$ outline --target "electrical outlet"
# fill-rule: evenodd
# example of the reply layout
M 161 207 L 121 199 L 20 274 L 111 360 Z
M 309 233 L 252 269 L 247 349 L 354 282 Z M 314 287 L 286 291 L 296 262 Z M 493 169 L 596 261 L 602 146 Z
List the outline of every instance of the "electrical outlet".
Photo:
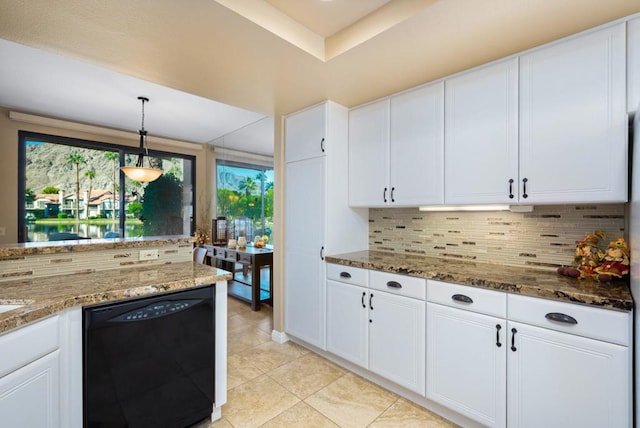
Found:
M 141 261 L 156 260 L 159 258 L 159 252 L 156 248 L 151 250 L 140 250 L 139 255 L 139 260 Z

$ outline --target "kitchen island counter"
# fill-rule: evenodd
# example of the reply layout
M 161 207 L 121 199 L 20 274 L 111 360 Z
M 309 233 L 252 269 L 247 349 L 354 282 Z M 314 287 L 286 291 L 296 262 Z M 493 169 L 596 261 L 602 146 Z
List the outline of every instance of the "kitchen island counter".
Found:
M 345 254 L 325 256 L 326 262 L 348 266 L 400 274 L 453 283 L 491 289 L 528 296 L 582 304 L 616 310 L 629 311 L 633 310 L 633 302 L 627 281 L 602 282 L 581 280 L 562 276 L 554 272 L 493 264 L 443 259 L 378 251 L 360 251 Z
M 19 304 L 24 306 L 0 314 L 0 334 L 72 307 L 88 305 L 143 296 L 212 284 L 218 281 L 225 281 L 232 278 L 231 273 L 205 265 L 188 262 L 180 262 L 161 265 L 102 271 L 17 280 L 0 283 L 0 305 L 11 304 Z

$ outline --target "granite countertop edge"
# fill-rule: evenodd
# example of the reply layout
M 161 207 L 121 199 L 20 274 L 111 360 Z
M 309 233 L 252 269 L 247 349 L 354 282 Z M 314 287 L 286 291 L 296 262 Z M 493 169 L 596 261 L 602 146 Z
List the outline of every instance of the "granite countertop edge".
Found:
M 109 270 L 12 281 L 0 283 L 0 304 L 20 304 L 24 306 L 0 314 L 0 334 L 71 308 L 147 296 L 207 285 L 232 278 L 232 273 L 208 266 L 189 262 L 180 262 L 151 267 Z
M 325 261 L 329 263 L 399 274 L 482 288 L 491 289 L 521 295 L 622 311 L 633 311 L 633 300 L 626 280 L 607 283 L 601 283 L 597 281 L 587 281 L 561 276 L 554 272 L 494 264 L 452 260 L 379 251 L 364 251 L 326 256 Z
M 82 239 L 77 240 L 52 241 L 28 243 L 6 244 L 0 245 L 0 260 L 14 259 L 26 256 L 70 253 L 117 249 L 138 248 L 143 248 L 166 245 L 193 245 L 194 238 L 186 235 L 177 235 L 173 236 L 157 236 L 133 238 Z

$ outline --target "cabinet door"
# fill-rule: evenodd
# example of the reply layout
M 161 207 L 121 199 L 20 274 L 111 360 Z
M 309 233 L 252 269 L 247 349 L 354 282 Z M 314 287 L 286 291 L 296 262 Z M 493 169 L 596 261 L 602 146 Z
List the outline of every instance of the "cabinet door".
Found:
M 369 370 L 378 374 L 421 395 L 425 395 L 425 302 L 414 299 L 371 290 L 369 304 L 370 329 L 369 334 Z
M 521 196 L 531 203 L 622 202 L 627 201 L 627 138 L 628 128 L 626 110 L 625 77 L 625 25 L 620 24 L 564 41 L 520 56 L 520 178 Z M 526 179 L 526 192 L 521 186 Z
M 322 252 L 324 244 L 325 218 L 325 156 L 286 164 L 285 237 L 285 331 L 324 350 L 325 344 L 325 316 L 325 267 L 322 258 Z
M 325 115 L 326 107 L 324 103 L 291 115 L 286 118 L 285 125 L 285 158 L 286 162 L 290 162 L 324 155 L 327 149 L 325 140 Z
M 327 350 L 347 360 L 366 368 L 368 364 L 368 311 L 367 307 L 368 293 L 366 288 L 330 280 L 327 280 Z
M 440 82 L 392 97 L 390 101 L 390 191 L 389 198 L 393 206 L 415 206 L 423 204 L 443 204 L 444 197 L 444 83 Z
M 60 427 L 59 374 L 59 351 L 55 351 L 1 378 L 0 379 L 0 405 L 1 425 L 8 427 L 36 427 L 51 428 Z
M 427 318 L 426 397 L 489 427 L 506 427 L 506 320 L 431 303 L 427 303 Z
M 627 21 L 627 98 L 628 102 L 626 110 L 630 113 L 640 110 L 640 17 Z
M 445 81 L 445 204 L 502 203 L 517 202 L 518 158 L 518 66 L 517 59 L 512 59 L 472 71 Z
M 632 422 L 631 393 L 631 369 L 629 348 L 565 333 L 544 329 L 510 321 L 508 325 L 508 412 L 507 419 L 509 428 L 530 427 L 599 427 L 630 427 Z
M 385 206 L 390 199 L 390 191 L 388 187 L 389 129 L 389 100 L 386 99 L 349 111 L 349 202 L 350 206 L 370 207 Z

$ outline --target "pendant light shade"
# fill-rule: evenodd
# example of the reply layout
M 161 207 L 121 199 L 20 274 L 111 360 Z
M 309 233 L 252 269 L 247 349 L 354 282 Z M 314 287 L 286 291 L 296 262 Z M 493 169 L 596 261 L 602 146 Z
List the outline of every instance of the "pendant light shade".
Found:
M 147 98 L 141 96 L 137 98 L 142 101 L 142 119 L 141 128 L 138 132 L 140 137 L 140 144 L 138 158 L 135 166 L 127 166 L 121 167 L 121 171 L 129 178 L 134 181 L 141 182 L 150 182 L 156 180 L 163 174 L 163 170 L 158 168 L 152 168 L 150 164 L 148 168 L 143 166 L 143 161 L 145 154 L 148 156 L 148 149 L 146 140 L 147 132 L 144 128 L 144 104 L 150 100 Z
M 154 181 L 157 179 L 163 174 L 163 170 L 156 168 L 152 168 L 127 166 L 125 167 L 121 167 L 121 169 L 127 177 L 134 181 L 141 182 L 149 182 Z

